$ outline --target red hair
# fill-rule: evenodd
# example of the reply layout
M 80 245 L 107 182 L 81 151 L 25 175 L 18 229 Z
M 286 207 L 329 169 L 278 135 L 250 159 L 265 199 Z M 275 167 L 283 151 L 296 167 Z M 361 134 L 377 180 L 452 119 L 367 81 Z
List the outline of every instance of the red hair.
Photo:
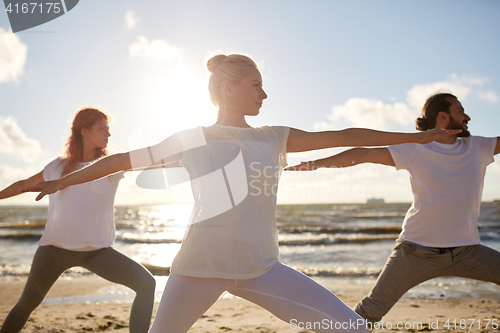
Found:
M 108 116 L 99 110 L 94 108 L 84 108 L 77 112 L 73 120 L 71 131 L 71 135 L 66 144 L 66 150 L 63 159 L 63 169 L 62 176 L 70 173 L 75 170 L 77 163 L 83 162 L 83 156 L 84 152 L 83 147 L 83 140 L 81 130 L 84 128 L 90 129 L 96 122 L 102 119 L 108 120 Z M 99 157 L 106 155 L 108 151 L 104 148 L 96 148 L 96 156 Z

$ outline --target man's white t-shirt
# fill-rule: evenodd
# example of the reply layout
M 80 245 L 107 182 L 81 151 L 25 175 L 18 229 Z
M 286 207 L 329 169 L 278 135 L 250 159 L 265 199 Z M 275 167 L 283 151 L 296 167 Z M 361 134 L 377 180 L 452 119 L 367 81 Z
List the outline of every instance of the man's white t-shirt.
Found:
M 472 245 L 480 243 L 477 220 L 479 215 L 486 166 L 494 161 L 494 150 L 498 139 L 473 136 L 466 138 L 458 138 L 454 144 L 444 144 L 437 142 L 425 144 L 405 144 L 389 146 L 388 148 L 394 161 L 396 169 L 406 169 L 410 174 L 410 178 L 414 200 L 405 217 L 400 238 L 421 245 L 431 247 L 452 247 Z
M 91 182 L 70 186 L 49 196 L 49 208 L 46 226 L 43 234 L 38 243 L 40 246 L 51 245 L 72 251 L 85 251 L 94 250 L 111 246 L 115 239 L 114 208 L 114 200 L 119 181 L 123 176 L 124 172 L 120 172 Z M 46 166 L 43 171 L 43 177 L 45 181 L 59 179 L 63 169 L 62 158 L 57 158 Z M 82 168 L 92 162 L 78 163 L 77 169 Z

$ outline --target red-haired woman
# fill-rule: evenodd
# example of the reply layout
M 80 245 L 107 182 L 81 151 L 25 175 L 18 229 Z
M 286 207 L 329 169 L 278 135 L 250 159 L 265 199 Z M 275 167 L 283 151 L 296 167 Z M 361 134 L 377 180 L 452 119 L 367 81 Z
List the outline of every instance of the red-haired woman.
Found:
M 111 247 L 115 238 L 115 231 L 113 205 L 118 184 L 124 173 L 120 172 L 88 183 L 73 186 L 49 196 L 49 208 L 46 226 L 35 254 L 27 282 L 19 301 L 10 312 L 0 329 L 1 333 L 9 333 L 18 332 L 23 328 L 31 313 L 42 301 L 53 284 L 64 271 L 75 266 L 81 266 L 110 281 L 124 285 L 134 290 L 136 294 L 132 307 L 130 319 L 130 332 L 148 332 L 154 299 L 155 281 L 152 275 L 141 265 Z M 95 160 L 105 155 L 109 136 L 108 115 L 94 108 L 84 108 L 77 113 L 73 121 L 71 135 L 67 142 L 65 156 L 58 158 L 51 162 L 39 173 L 29 178 L 19 181 L 0 191 L 0 200 L 19 194 L 21 188 L 46 180 L 54 180 L 90 164 Z

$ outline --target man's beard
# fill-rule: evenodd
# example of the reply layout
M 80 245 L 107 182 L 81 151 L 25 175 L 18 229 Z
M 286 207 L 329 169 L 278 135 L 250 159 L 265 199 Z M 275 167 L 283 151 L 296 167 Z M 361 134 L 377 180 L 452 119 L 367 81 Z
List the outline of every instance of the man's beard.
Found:
M 468 137 L 470 136 L 470 132 L 462 127 L 464 127 L 464 124 L 456 121 L 452 118 L 450 116 L 450 119 L 447 129 L 462 129 L 462 132 L 461 132 L 457 134 L 456 133 L 457 137 Z

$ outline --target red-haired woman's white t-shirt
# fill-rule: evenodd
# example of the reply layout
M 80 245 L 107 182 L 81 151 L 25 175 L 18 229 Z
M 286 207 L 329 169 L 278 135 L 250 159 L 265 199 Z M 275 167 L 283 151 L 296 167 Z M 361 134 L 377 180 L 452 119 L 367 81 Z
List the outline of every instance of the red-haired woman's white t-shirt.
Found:
M 124 172 L 119 172 L 114 174 L 91 182 L 70 186 L 49 196 L 49 207 L 46 226 L 43 235 L 38 243 L 40 246 L 51 245 L 65 249 L 77 251 L 86 251 L 109 247 L 113 244 L 115 237 L 114 210 L 114 200 L 119 181 L 123 176 Z M 61 177 L 63 167 L 62 158 L 57 158 L 46 166 L 43 171 L 44 180 L 55 180 Z M 82 168 L 91 163 L 78 163 L 78 169 Z

